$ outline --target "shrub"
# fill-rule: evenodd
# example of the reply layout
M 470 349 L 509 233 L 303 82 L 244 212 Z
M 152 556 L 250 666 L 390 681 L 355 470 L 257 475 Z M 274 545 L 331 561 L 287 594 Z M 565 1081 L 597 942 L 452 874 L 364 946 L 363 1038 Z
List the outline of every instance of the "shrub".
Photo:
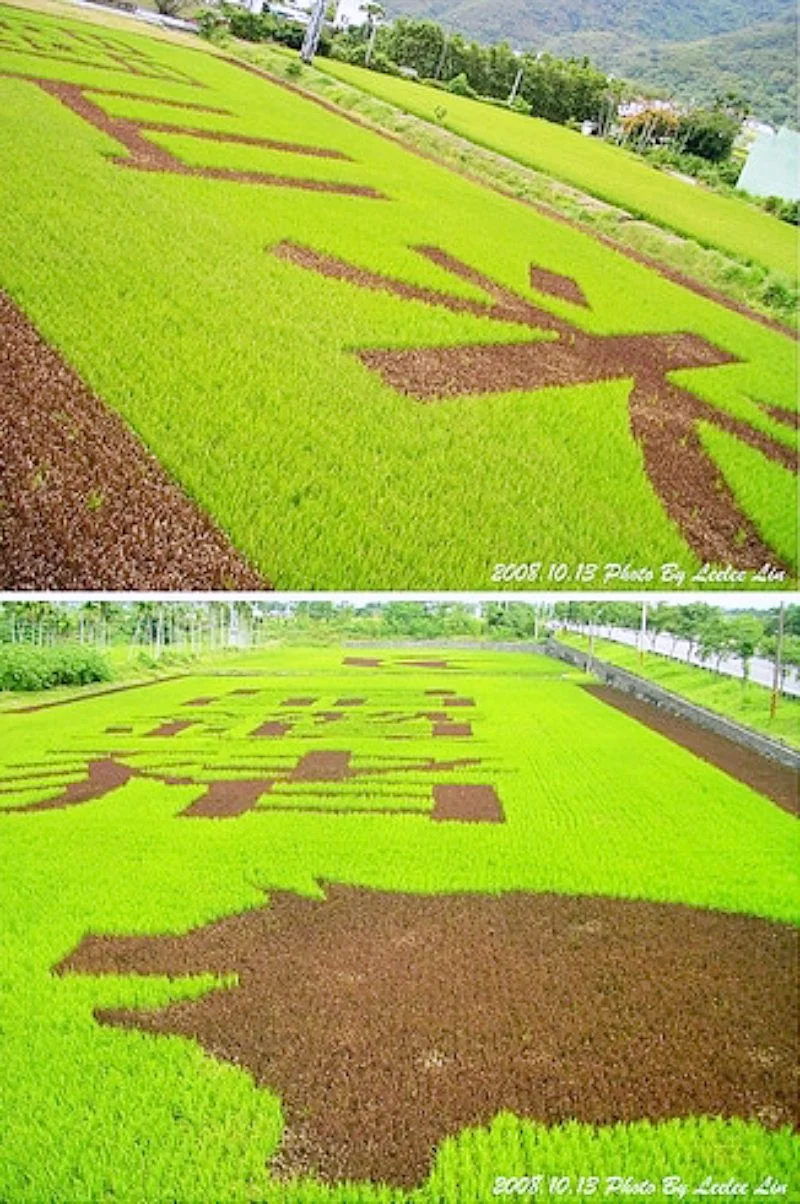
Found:
M 467 79 L 466 74 L 462 72 L 448 82 L 447 89 L 451 94 L 476 98 L 477 94 L 470 85 Z
M 22 645 L 2 645 L 0 649 L 0 690 L 19 691 L 33 691 L 49 689 L 61 685 L 81 685 L 97 681 L 108 681 L 112 676 L 110 668 L 104 658 L 94 650 L 75 646 L 55 647 L 38 647 Z

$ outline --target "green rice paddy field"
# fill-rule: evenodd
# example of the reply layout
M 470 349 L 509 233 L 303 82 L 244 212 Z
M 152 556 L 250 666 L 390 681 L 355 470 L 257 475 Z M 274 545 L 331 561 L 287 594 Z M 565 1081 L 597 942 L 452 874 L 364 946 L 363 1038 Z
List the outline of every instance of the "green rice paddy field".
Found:
M 745 261 L 753 261 L 796 278 L 797 272 L 796 232 L 787 224 L 774 221 L 737 198 L 723 197 L 661 173 L 630 152 L 542 119 L 532 118 L 401 79 L 332 60 L 325 61 L 323 71 L 425 119 L 438 122 L 456 134 L 589 192 L 607 201 L 710 246 L 722 249 Z
M 0 716 L 0 909 L 3 997 L 0 1198 L 10 1202 L 116 1201 L 447 1202 L 489 1200 L 497 1175 L 570 1177 L 572 1200 L 579 1175 L 651 1177 L 676 1175 L 695 1185 L 705 1178 L 790 1181 L 796 1167 L 796 1138 L 768 1111 L 724 1117 L 678 1109 L 658 1120 L 541 1123 L 535 1112 L 509 1108 L 475 1118 L 466 1131 L 446 1132 L 412 1185 L 316 1176 L 310 1154 L 303 1174 L 278 1179 L 283 1146 L 299 1122 L 277 1089 L 198 1041 L 98 1024 L 93 1009 L 151 1009 L 237 991 L 236 973 L 55 973 L 89 933 L 105 937 L 99 949 L 113 952 L 115 935 L 181 934 L 287 897 L 324 901 L 349 886 L 423 900 L 526 895 L 676 906 L 676 916 L 716 917 L 733 924 L 770 922 L 770 932 L 784 932 L 800 920 L 796 821 L 766 798 L 585 692 L 584 678 L 543 657 L 519 654 L 274 648 L 126 691 Z M 489 792 L 500 812 L 466 821 L 436 813 L 451 786 Z M 345 1020 L 330 1023 L 342 1045 L 338 1066 L 358 1094 L 362 1064 L 348 1061 Z M 589 1096 L 618 1073 L 614 1063 L 603 1064 L 574 1097 Z M 499 975 L 485 1003 L 516 1009 Z M 461 1040 L 473 1021 L 462 1015 L 456 1039 L 444 1018 L 437 1041 Z M 420 1072 L 415 1113 L 425 1115 L 430 1081 Z M 296 954 L 297 1008 L 312 1018 Z M 408 955 L 402 942 L 383 965 L 387 973 Z M 269 1034 L 272 1017 L 261 1013 L 249 1022 Z M 416 951 L 408 962 L 407 992 L 413 992 Z M 355 997 L 373 990 L 362 969 Z M 580 930 L 568 940 L 609 940 Z M 403 1130 L 384 1137 L 403 1147 Z M 725 1074 L 710 1064 L 701 1078 Z
M 709 406 L 698 426 L 703 460 L 692 481 L 722 473 L 737 511 L 713 558 L 736 563 L 756 536 L 771 563 L 797 569 L 796 478 L 791 466 L 791 415 L 796 407 L 796 359 L 791 339 L 686 290 L 578 232 L 438 166 L 290 90 L 200 49 L 4 6 L 0 8 L 0 216 L 0 284 L 97 394 L 129 423 L 170 472 L 277 588 L 487 587 L 499 563 L 614 562 L 655 568 L 669 562 L 693 571 L 706 557 L 691 524 L 714 528 L 719 486 L 709 486 L 689 516 L 673 514 L 657 472 L 630 426 L 632 364 L 608 367 L 607 343 L 594 343 L 566 368 L 541 367 L 549 343 L 584 347 L 582 336 L 660 336 L 682 364 L 683 332 L 708 366 L 670 369 L 654 387 Z M 521 376 L 474 369 L 473 352 L 491 357 L 513 343 Z M 47 482 L 46 452 L 34 483 Z M 569 297 L 551 277 L 574 282 Z M 448 354 L 460 348 L 457 370 Z

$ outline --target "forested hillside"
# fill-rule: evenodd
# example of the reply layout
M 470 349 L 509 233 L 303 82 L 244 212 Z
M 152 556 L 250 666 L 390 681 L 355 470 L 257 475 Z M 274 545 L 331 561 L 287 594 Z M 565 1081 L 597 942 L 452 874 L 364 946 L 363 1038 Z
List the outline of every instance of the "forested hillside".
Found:
M 764 22 L 738 31 L 687 43 L 649 44 L 640 39 L 612 33 L 576 34 L 556 39 L 552 46 L 553 51 L 566 57 L 588 55 L 597 65 L 620 76 L 666 90 L 677 98 L 701 104 L 711 103 L 717 95 L 734 91 L 746 98 L 752 111 L 762 118 L 777 124 L 796 124 L 798 101 L 796 42 L 796 21 L 789 17 L 779 21 Z
M 684 99 L 707 104 L 719 93 L 736 92 L 746 97 L 754 114 L 776 123 L 793 122 L 797 107 L 796 18 L 794 0 L 657 0 L 646 6 L 631 0 L 567 0 L 556 6 L 537 0 L 391 0 L 386 5 L 389 15 L 430 16 L 452 31 L 459 31 L 484 43 L 506 39 L 517 49 L 547 50 L 562 56 L 589 56 L 597 66 L 636 82 L 662 88 Z

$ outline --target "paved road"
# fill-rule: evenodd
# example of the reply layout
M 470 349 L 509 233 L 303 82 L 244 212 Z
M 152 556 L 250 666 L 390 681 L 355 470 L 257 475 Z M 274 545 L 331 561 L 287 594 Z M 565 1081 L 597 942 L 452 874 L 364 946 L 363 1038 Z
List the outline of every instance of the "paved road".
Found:
M 669 634 L 656 635 L 654 644 L 649 634 L 647 640 L 647 651 L 652 650 L 670 658 L 706 668 L 717 667 L 715 658 L 706 666 L 697 654 L 691 655 L 688 641 L 680 639 L 676 640 Z M 761 657 L 753 657 L 750 663 L 750 680 L 771 688 L 773 679 L 773 662 Z M 636 647 L 639 639 L 639 632 L 630 629 L 601 626 L 595 631 L 599 637 Z M 739 678 L 743 677 L 743 667 L 740 657 L 733 655 L 722 657 L 718 670 L 723 674 Z M 783 692 L 793 696 L 800 696 L 800 679 L 795 669 L 788 669 L 784 678 Z M 570 630 L 586 634 L 589 629 L 576 623 L 563 623 Z

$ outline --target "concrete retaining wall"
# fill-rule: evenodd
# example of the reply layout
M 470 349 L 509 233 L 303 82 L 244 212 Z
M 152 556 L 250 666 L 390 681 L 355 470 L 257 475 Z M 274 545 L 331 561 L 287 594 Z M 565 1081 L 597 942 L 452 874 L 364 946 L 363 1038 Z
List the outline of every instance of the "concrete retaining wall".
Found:
M 551 638 L 543 648 L 548 654 L 578 668 L 590 671 L 605 684 L 667 710 L 776 762 L 800 771 L 800 752 L 771 737 L 758 733 L 669 691 L 659 685 L 599 659 L 592 658 L 590 667 L 587 653 L 563 644 Z

